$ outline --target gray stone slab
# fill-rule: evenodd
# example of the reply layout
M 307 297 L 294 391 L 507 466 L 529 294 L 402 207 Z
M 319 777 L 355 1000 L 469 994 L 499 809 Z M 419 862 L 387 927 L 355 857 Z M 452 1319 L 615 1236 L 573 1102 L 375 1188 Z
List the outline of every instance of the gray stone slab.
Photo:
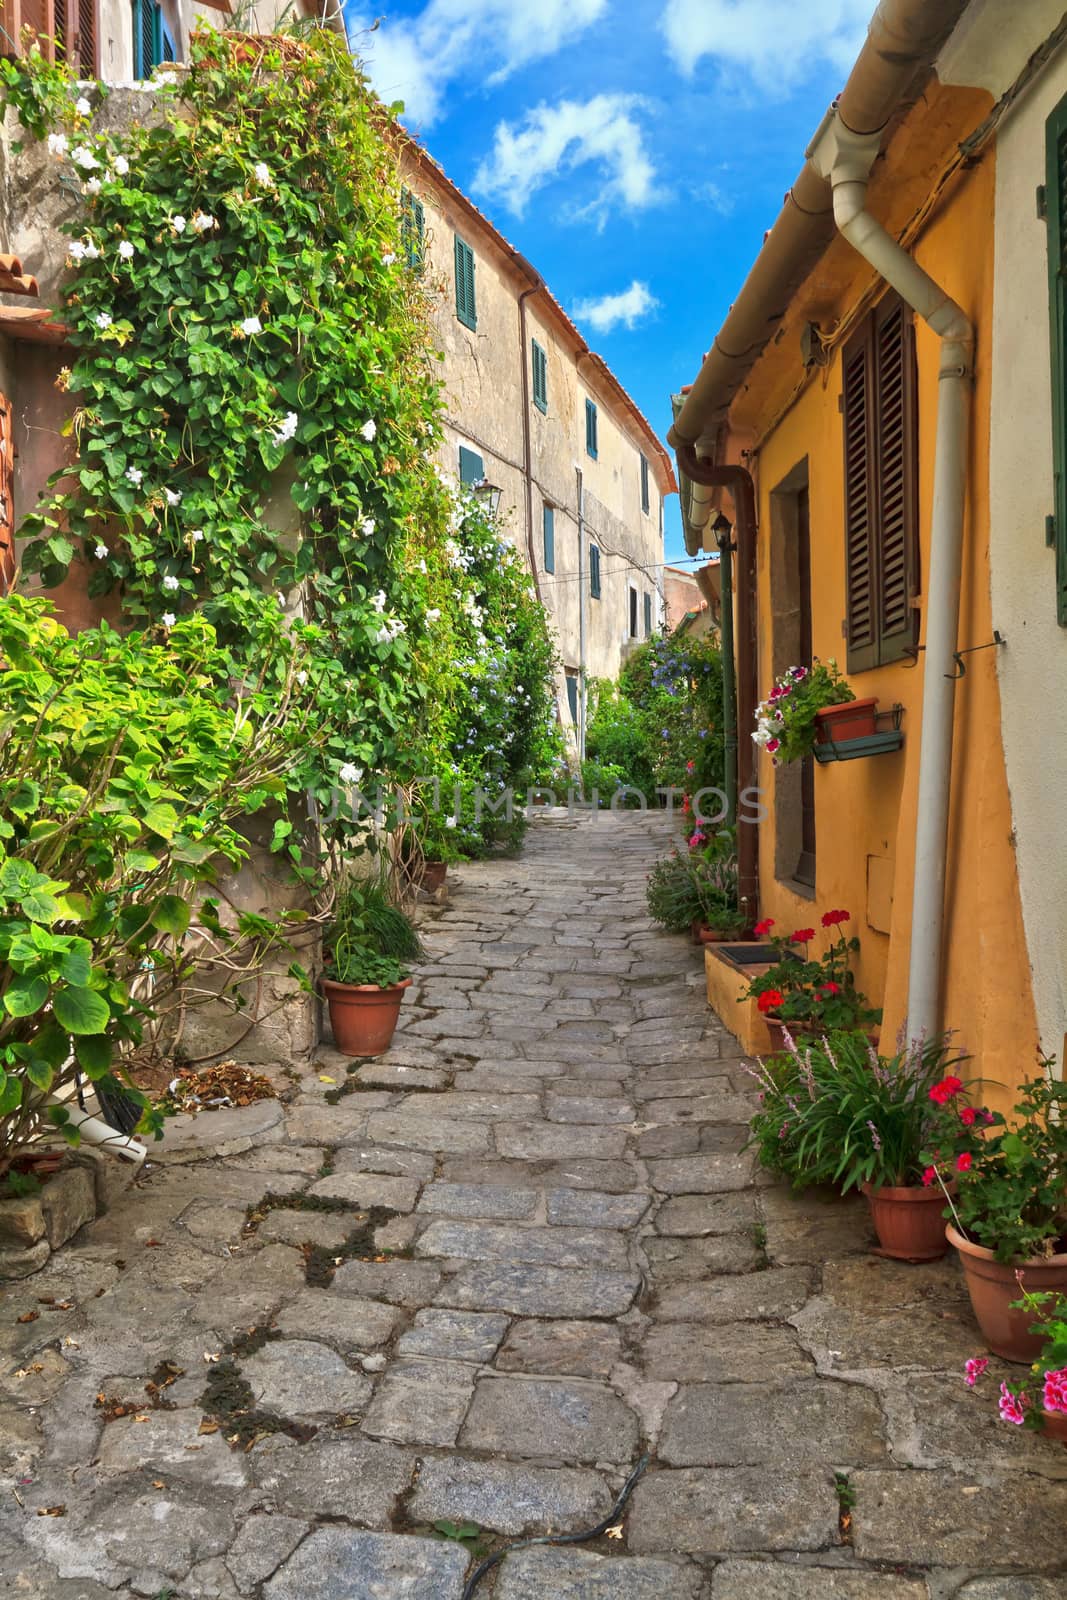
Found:
M 453 1600 L 460 1600 L 468 1558 L 466 1552 L 449 1541 L 422 1539 L 410 1535 L 380 1534 L 335 1526 L 317 1529 L 263 1587 L 264 1600 L 365 1600 Z
M 417 1312 L 412 1327 L 398 1340 L 397 1351 L 400 1356 L 423 1356 L 477 1363 L 491 1362 L 508 1328 L 507 1316 L 433 1308 Z
M 749 1323 L 719 1325 L 711 1332 L 704 1323 L 670 1323 L 654 1324 L 644 1335 L 641 1346 L 642 1365 L 647 1377 L 663 1381 L 766 1384 L 768 1379 L 813 1377 L 815 1365 L 790 1329 Z
M 298 1145 L 319 1145 L 331 1148 L 353 1143 L 366 1142 L 366 1124 L 371 1108 L 367 1103 L 371 1096 L 362 1094 L 350 1097 L 345 1101 L 334 1106 L 303 1101 L 287 1109 L 285 1117 L 285 1135 L 290 1143 Z
M 740 1190 L 750 1186 L 753 1180 L 754 1164 L 752 1156 L 723 1152 L 652 1160 L 648 1162 L 649 1181 L 655 1189 L 668 1194 L 709 1194 Z
M 576 1270 L 517 1264 L 480 1264 L 461 1269 L 438 1293 L 434 1303 L 467 1309 L 500 1310 L 517 1314 L 569 1318 L 619 1316 L 629 1308 L 640 1287 L 639 1276 L 613 1272 Z
M 471 1400 L 476 1370 L 473 1366 L 457 1361 L 421 1359 L 398 1360 L 388 1369 L 364 1418 L 363 1429 L 369 1436 L 389 1439 L 399 1443 L 446 1446 L 454 1445 Z
M 671 1284 L 686 1282 L 702 1283 L 718 1274 L 748 1274 L 766 1264 L 751 1229 L 741 1233 L 720 1234 L 707 1237 L 646 1237 L 641 1241 L 647 1257 L 653 1287 L 658 1291 Z
M 413 1096 L 404 1101 L 401 1108 L 404 1112 L 427 1111 L 446 1119 L 463 1120 L 467 1118 L 497 1120 L 503 1119 L 536 1118 L 540 1115 L 540 1096 L 534 1093 L 512 1092 L 491 1093 L 485 1092 L 469 1092 L 458 1082 L 455 1092 L 434 1096 L 432 1105 L 428 1103 L 426 1097 Z
M 635 1111 L 632 1102 L 627 1099 L 602 1096 L 548 1093 L 546 1115 L 549 1120 L 570 1125 L 629 1125 L 635 1121 Z
M 992 1474 L 979 1462 L 980 1471 L 957 1472 L 903 1470 L 861 1470 L 851 1477 L 856 1496 L 854 1539 L 857 1555 L 867 1560 L 979 1568 L 999 1567 L 1031 1572 L 1063 1569 L 1062 1515 L 1064 1499 L 1063 1485 L 1027 1473 Z
M 664 1201 L 657 1212 L 655 1220 L 656 1231 L 662 1235 L 696 1237 L 730 1233 L 752 1228 L 756 1221 L 756 1202 L 754 1193 L 731 1193 L 722 1195 L 701 1194 L 684 1195 Z
M 337 1173 L 314 1183 L 308 1191 L 309 1196 L 343 1200 L 361 1208 L 381 1207 L 407 1213 L 415 1208 L 420 1186 L 417 1180 L 405 1177 L 350 1173 Z
M 210 1156 L 235 1155 L 283 1138 L 283 1106 L 279 1100 L 264 1099 L 244 1107 L 223 1109 L 194 1116 L 183 1114 L 167 1119 L 165 1138 L 153 1151 L 154 1161 L 181 1162 L 206 1159 Z
M 567 1268 L 601 1268 L 612 1271 L 625 1271 L 628 1265 L 626 1243 L 620 1235 L 595 1228 L 587 1230 L 562 1227 L 513 1226 L 484 1222 L 434 1220 L 419 1238 L 415 1249 L 420 1257 L 463 1258 L 489 1263 L 529 1263 Z
M 489 1149 L 489 1129 L 484 1124 L 446 1120 L 427 1111 L 411 1112 L 402 1110 L 374 1112 L 367 1121 L 367 1135 L 377 1142 L 426 1151 L 472 1154 L 481 1154 Z
M 436 1164 L 434 1156 L 426 1152 L 373 1146 L 364 1141 L 355 1146 L 338 1149 L 335 1153 L 333 1163 L 335 1173 L 374 1173 L 428 1180 L 433 1177 Z
M 278 1433 L 258 1443 L 248 1457 L 256 1484 L 271 1509 L 310 1518 L 341 1517 L 357 1523 L 383 1524 L 389 1521 L 397 1501 L 409 1486 L 415 1466 L 415 1455 L 390 1443 L 372 1441 L 353 1429 L 345 1429 L 334 1435 L 323 1430 L 305 1444 Z
M 98 1469 L 103 1473 L 124 1473 L 145 1469 L 168 1478 L 238 1488 L 245 1486 L 248 1475 L 244 1459 L 231 1451 L 221 1433 L 201 1436 L 198 1432 L 202 1414 L 199 1408 L 172 1411 L 148 1410 L 141 1422 L 127 1416 L 111 1422 L 103 1430 L 97 1452 Z
M 504 1185 L 472 1184 L 437 1182 L 427 1186 L 419 1202 L 419 1211 L 462 1217 L 503 1220 L 520 1220 L 532 1218 L 537 1207 L 538 1195 L 534 1189 L 513 1188 Z
M 777 1319 L 782 1320 L 794 1314 L 808 1298 L 810 1283 L 809 1269 L 792 1267 L 769 1270 L 731 1278 L 720 1282 L 675 1284 L 666 1286 L 659 1292 L 654 1315 L 663 1320 L 726 1322 Z
M 659 1444 L 659 1458 L 673 1466 L 744 1466 L 764 1463 L 776 1467 L 800 1467 L 816 1460 L 835 1467 L 877 1463 L 887 1458 L 882 1411 L 873 1392 L 853 1384 L 815 1378 L 783 1382 L 683 1385 L 668 1405 Z
M 549 1158 L 585 1157 L 606 1159 L 619 1158 L 624 1154 L 627 1137 L 626 1130 L 607 1127 L 570 1127 L 555 1123 L 530 1121 L 526 1123 L 500 1123 L 495 1130 L 496 1147 L 500 1155 L 528 1161 Z
M 278 1208 L 269 1211 L 256 1230 L 256 1237 L 264 1241 L 272 1241 L 298 1247 L 306 1243 L 336 1249 L 342 1246 L 357 1223 L 354 1217 L 319 1211 L 309 1211 L 301 1209 Z M 198 1233 L 197 1223 L 208 1214 L 202 1212 L 191 1224 L 185 1224 L 194 1235 Z
M 254 1355 L 240 1360 L 241 1374 L 252 1388 L 258 1407 L 295 1419 L 327 1417 L 362 1412 L 373 1388 L 366 1378 L 350 1369 L 338 1353 L 325 1344 L 308 1340 L 283 1339 L 268 1343 Z
M 549 1321 L 533 1319 L 515 1322 L 495 1363 L 499 1370 L 528 1372 L 546 1376 L 574 1375 L 606 1379 L 620 1358 L 622 1342 L 621 1331 L 608 1323 L 592 1321 Z
M 440 1519 L 470 1522 L 502 1534 L 577 1531 L 597 1524 L 610 1511 L 614 1496 L 602 1478 L 592 1471 L 570 1468 L 553 1469 L 523 1466 L 494 1461 L 472 1461 L 456 1456 L 426 1460 L 408 1510 L 413 1519 L 432 1523 Z
M 1062 1579 L 1049 1579 L 1038 1576 L 1015 1575 L 972 1579 L 957 1592 L 956 1600 L 1062 1600 L 1063 1590 Z
M 658 1559 L 600 1556 L 589 1551 L 538 1549 L 517 1552 L 504 1563 L 495 1600 L 695 1600 L 702 1593 L 703 1573 L 695 1567 Z
M 253 1591 L 257 1585 L 272 1575 L 310 1529 L 306 1521 L 282 1515 L 253 1514 L 241 1523 L 237 1536 L 226 1557 L 226 1565 L 238 1588 L 244 1594 Z
M 635 1227 L 648 1209 L 652 1197 L 646 1194 L 615 1194 L 567 1189 L 553 1189 L 546 1195 L 548 1222 L 553 1225 L 569 1225 L 598 1229 L 616 1229 L 627 1230 Z
M 628 1521 L 628 1545 L 635 1553 L 684 1551 L 693 1555 L 722 1555 L 734 1552 L 821 1550 L 837 1540 L 839 1508 L 831 1474 L 827 1471 L 787 1474 L 756 1468 L 694 1468 L 650 1472 L 637 1484 Z
M 449 1074 L 441 1070 L 392 1062 L 387 1059 L 379 1059 L 362 1067 L 355 1075 L 361 1084 L 387 1090 L 442 1089 L 449 1083 Z
M 640 1111 L 642 1121 L 657 1124 L 725 1122 L 740 1123 L 749 1119 L 757 1108 L 755 1097 L 732 1093 L 715 1093 L 683 1097 L 677 1096 L 654 1099 L 643 1104 Z
M 302 1337 L 325 1341 L 346 1354 L 372 1350 L 388 1341 L 404 1319 L 402 1311 L 369 1299 L 359 1299 L 333 1290 L 306 1288 L 283 1306 L 276 1318 L 276 1327 L 292 1338 Z
M 798 1566 L 775 1562 L 754 1562 L 729 1560 L 715 1567 L 711 1590 L 711 1600 L 813 1600 L 817 1596 L 819 1600 L 929 1600 L 929 1591 L 922 1577 L 909 1578 L 900 1574 L 845 1570 L 833 1567 Z M 1025 1600 L 1021 1594 L 1004 1590 L 1002 1600 Z
M 635 1454 L 640 1436 L 637 1415 L 608 1388 L 589 1382 L 496 1377 L 480 1379 L 460 1438 L 464 1447 L 500 1454 L 578 1462 L 629 1462 Z
M 333 1280 L 332 1293 L 381 1300 L 411 1308 L 424 1306 L 433 1300 L 441 1284 L 442 1274 L 431 1263 L 396 1259 L 388 1262 L 350 1261 L 338 1268 Z

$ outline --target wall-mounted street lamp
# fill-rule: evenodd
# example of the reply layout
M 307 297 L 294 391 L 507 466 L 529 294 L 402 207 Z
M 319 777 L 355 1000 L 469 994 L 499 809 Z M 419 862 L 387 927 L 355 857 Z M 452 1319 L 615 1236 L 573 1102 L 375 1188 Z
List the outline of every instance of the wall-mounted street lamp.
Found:
M 481 502 L 485 505 L 490 517 L 495 517 L 498 510 L 502 494 L 502 489 L 487 479 L 483 478 L 473 486 L 474 492 Z

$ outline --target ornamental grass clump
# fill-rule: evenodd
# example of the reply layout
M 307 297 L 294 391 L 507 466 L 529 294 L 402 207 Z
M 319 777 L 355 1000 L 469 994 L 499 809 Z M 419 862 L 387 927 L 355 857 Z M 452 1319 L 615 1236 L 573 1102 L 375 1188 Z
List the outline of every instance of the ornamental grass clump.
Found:
M 744 930 L 745 918 L 738 910 L 735 838 L 732 830 L 724 829 L 695 845 L 691 840 L 685 853 L 676 847 L 647 874 L 646 897 L 650 915 L 668 931 L 682 933 L 698 922 L 728 937 L 738 936 Z

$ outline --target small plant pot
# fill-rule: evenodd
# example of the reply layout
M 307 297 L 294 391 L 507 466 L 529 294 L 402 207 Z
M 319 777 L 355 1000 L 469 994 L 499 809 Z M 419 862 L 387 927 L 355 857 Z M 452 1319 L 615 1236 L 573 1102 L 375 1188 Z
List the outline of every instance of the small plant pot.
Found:
M 1050 1440 L 1057 1441 L 1067 1448 L 1067 1414 L 1041 1411 L 1041 1433 Z
M 1008 1361 L 1030 1365 L 1039 1355 L 1044 1342 L 1043 1336 L 1028 1331 L 1034 1314 L 1022 1308 L 1012 1309 L 1011 1303 L 1021 1298 L 1022 1291 L 1067 1293 L 1067 1254 L 1057 1254 L 1048 1258 L 1008 1263 L 998 1261 L 991 1250 L 971 1242 L 950 1225 L 946 1229 L 947 1239 L 958 1252 L 975 1316 L 987 1346 L 993 1353 Z
M 788 1022 L 771 1014 L 765 1014 L 764 1019 L 771 1037 L 774 1053 L 787 1053 L 788 1047 L 785 1036 L 787 1032 L 794 1041 L 815 1037 L 818 1030 L 811 1025 L 803 1022 Z
M 442 887 L 445 881 L 447 872 L 447 863 L 442 861 L 428 861 L 424 862 L 420 883 L 420 887 L 430 893 L 435 893 Z
M 817 744 L 843 743 L 851 740 L 872 737 L 876 732 L 876 698 L 865 698 L 822 708 L 815 714 L 815 739 Z
M 726 942 L 726 936 L 714 930 L 696 918 L 691 925 L 691 936 L 694 943 L 700 946 Z
M 410 977 L 385 988 L 374 985 L 354 985 L 323 978 L 323 991 L 327 1002 L 335 1044 L 341 1052 L 350 1056 L 376 1056 L 388 1049 L 396 1029 L 404 993 L 411 983 Z
M 865 1182 L 861 1190 L 866 1196 L 879 1243 L 872 1253 L 891 1259 L 915 1263 L 934 1260 L 946 1255 L 949 1245 L 942 1213 L 944 1209 L 944 1193 L 939 1186 L 889 1186 L 873 1187 Z M 956 1187 L 950 1184 L 950 1193 Z

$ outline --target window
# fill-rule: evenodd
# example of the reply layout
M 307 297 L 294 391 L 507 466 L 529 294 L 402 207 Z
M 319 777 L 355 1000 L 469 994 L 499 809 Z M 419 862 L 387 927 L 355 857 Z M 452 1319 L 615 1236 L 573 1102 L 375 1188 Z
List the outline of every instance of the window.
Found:
M 576 673 L 569 670 L 566 675 L 566 689 L 568 704 L 572 721 L 577 727 L 578 719 L 578 681 Z
M 649 462 L 642 452 L 640 460 L 641 504 L 642 512 L 648 514 L 650 510 Z
M 1057 612 L 1059 624 L 1067 627 L 1067 100 L 1065 96 L 1046 123 L 1046 194 L 1048 261 L 1050 297 L 1054 496 L 1054 514 L 1049 531 L 1049 543 L 1055 545 Z
M 161 5 L 152 0 L 133 0 L 134 79 L 147 81 L 152 75 L 153 69 L 161 63 L 175 61 L 177 57 L 173 38 L 165 24 Z
M 456 305 L 457 314 L 459 321 L 473 331 L 477 328 L 475 289 L 475 262 L 473 250 L 456 234 L 454 247 L 455 255 Z
M 652 602 L 652 595 L 646 592 L 643 598 L 643 609 L 644 637 L 647 638 L 651 636 L 652 630 L 652 617 L 653 613 Z
M 48 60 L 60 59 L 80 69 L 84 76 L 97 76 L 99 70 L 98 49 L 98 0 L 79 0 L 67 14 L 71 0 L 22 0 L 20 5 L 11 0 L 0 0 L 0 27 L 3 33 L 2 54 L 14 56 L 22 52 L 21 35 L 23 28 L 32 28 L 37 35 L 42 56 Z
M 485 477 L 483 458 L 474 451 L 465 446 L 460 445 L 459 450 L 459 470 L 461 483 L 469 485 L 480 483 Z
M 897 295 L 889 295 L 875 309 L 845 347 L 842 364 L 845 471 L 845 520 L 848 671 L 856 673 L 899 659 L 913 649 L 917 641 L 918 612 L 913 603 L 919 587 L 917 488 L 917 427 L 914 341 L 911 315 Z
M 589 560 L 590 592 L 591 598 L 597 599 L 601 598 L 601 583 L 600 550 L 596 545 L 590 544 L 589 549 Z
M 813 656 L 812 581 L 808 460 L 803 457 L 770 493 L 770 540 L 769 547 L 771 671 L 777 678 L 793 665 L 811 666 Z M 774 768 L 774 875 L 807 898 L 814 894 L 816 882 L 816 791 L 814 758 L 808 757 Z
M 533 399 L 536 407 L 544 413 L 548 410 L 547 372 L 547 353 L 537 341 L 533 339 L 532 348 Z
M 545 573 L 554 573 L 555 567 L 554 544 L 554 509 L 548 505 L 543 505 L 543 564 Z
M 629 638 L 638 638 L 638 590 L 630 584 L 628 588 L 629 620 Z
M 598 424 L 597 407 L 595 403 L 587 398 L 585 402 L 586 437 L 586 450 L 588 455 L 595 459 L 598 454 Z
M 401 246 L 408 266 L 414 273 L 421 273 L 424 262 L 425 216 L 423 203 L 409 189 L 403 188 L 401 196 Z
M 12 408 L 6 397 L 0 395 L 0 595 L 9 594 L 15 571 L 15 521 L 13 499 L 13 467 Z

